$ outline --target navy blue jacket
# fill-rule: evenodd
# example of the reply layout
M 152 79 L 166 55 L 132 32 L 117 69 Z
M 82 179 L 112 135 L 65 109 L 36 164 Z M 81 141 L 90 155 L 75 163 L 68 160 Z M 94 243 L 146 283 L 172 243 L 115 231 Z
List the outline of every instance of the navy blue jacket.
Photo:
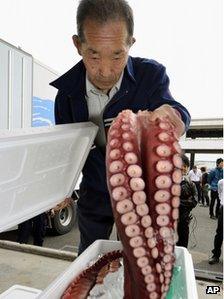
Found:
M 216 191 L 218 190 L 218 181 L 222 179 L 223 177 L 223 169 L 221 168 L 215 167 L 217 168 L 212 169 L 209 174 L 208 177 L 208 184 L 210 185 L 211 189 L 211 190 Z
M 188 111 L 179 103 L 174 100 L 169 90 L 169 79 L 166 73 L 164 66 L 155 61 L 141 58 L 134 58 L 129 56 L 128 62 L 125 68 L 121 86 L 119 90 L 106 106 L 103 115 L 105 129 L 108 129 L 113 119 L 124 109 L 130 109 L 135 113 L 139 110 L 148 110 L 152 111 L 164 104 L 168 104 L 179 111 L 187 129 L 190 122 L 190 116 Z M 85 67 L 82 60 L 73 67 L 73 68 L 50 84 L 58 89 L 58 93 L 55 102 L 55 120 L 56 124 L 62 124 L 78 122 L 84 122 L 88 121 L 88 109 L 85 97 L 86 93 L 85 79 L 86 73 Z M 82 172 L 83 172 L 83 179 L 82 184 L 86 187 L 92 188 L 99 191 L 107 192 L 105 162 L 105 150 L 96 146 L 90 152 Z

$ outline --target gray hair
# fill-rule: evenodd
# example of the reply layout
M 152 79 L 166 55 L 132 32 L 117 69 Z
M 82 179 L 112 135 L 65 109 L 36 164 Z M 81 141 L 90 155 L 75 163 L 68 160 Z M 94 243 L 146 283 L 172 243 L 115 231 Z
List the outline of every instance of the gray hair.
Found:
M 134 26 L 133 13 L 132 9 L 129 5 L 126 0 L 81 0 L 78 7 L 77 12 L 76 21 L 77 19 L 77 32 L 81 42 L 85 42 L 84 31 L 83 27 L 84 23 L 87 18 L 95 21 L 100 24 L 104 24 L 108 21 L 116 21 L 121 20 L 125 21 L 127 27 L 128 37 L 129 42 L 133 34 Z

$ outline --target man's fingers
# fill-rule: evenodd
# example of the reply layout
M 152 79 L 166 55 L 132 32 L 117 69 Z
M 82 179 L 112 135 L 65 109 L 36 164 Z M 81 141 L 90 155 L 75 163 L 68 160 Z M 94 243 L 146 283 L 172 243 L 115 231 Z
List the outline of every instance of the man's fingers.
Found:
M 178 111 L 175 111 L 175 109 L 168 105 L 164 105 L 158 108 L 152 113 L 151 118 L 152 121 L 155 121 L 157 118 L 164 121 L 170 121 L 173 126 L 176 133 L 176 138 L 179 138 L 183 134 L 185 130 L 185 126 L 183 122 L 180 117 L 180 115 Z

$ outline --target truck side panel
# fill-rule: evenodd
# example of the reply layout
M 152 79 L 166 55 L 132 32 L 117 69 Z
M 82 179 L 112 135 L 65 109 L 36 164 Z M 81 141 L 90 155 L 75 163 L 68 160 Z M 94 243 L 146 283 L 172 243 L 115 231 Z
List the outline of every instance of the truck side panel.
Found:
M 31 126 L 31 112 L 32 84 L 32 67 L 33 61 L 32 56 L 25 52 L 7 43 L 0 39 L 0 66 L 1 64 L 0 73 L 0 129 L 8 129 L 21 128 Z
M 33 109 L 32 116 L 32 126 L 36 127 L 42 126 L 55 125 L 54 118 L 54 101 L 56 94 L 57 90 L 48 84 L 57 78 L 58 74 L 49 68 L 45 66 L 38 61 L 34 60 L 33 67 L 33 88 L 32 111 Z

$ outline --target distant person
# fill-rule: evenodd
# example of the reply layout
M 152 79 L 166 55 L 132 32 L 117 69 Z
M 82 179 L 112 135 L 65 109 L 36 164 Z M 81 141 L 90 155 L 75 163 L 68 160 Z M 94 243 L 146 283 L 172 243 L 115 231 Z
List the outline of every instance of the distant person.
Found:
M 17 242 L 25 244 L 27 244 L 29 240 L 30 235 L 32 234 L 33 236 L 33 245 L 39 246 L 43 246 L 44 239 L 46 232 L 46 231 L 48 224 L 47 216 L 48 212 L 47 212 L 36 216 L 18 225 L 18 231 Z M 66 198 L 65 200 L 58 204 L 53 208 L 49 211 L 51 217 L 52 217 L 61 210 L 65 208 L 70 205 L 73 200 L 72 198 Z
M 210 186 L 211 192 L 211 199 L 210 206 L 209 210 L 210 218 L 214 219 L 218 218 L 220 204 L 220 200 L 218 194 L 218 181 L 222 179 L 223 177 L 223 160 L 222 158 L 218 158 L 216 161 L 216 168 L 212 169 L 208 176 L 208 182 Z M 217 200 L 215 212 L 215 217 L 214 214 L 214 205 Z
M 223 241 L 223 179 L 220 179 L 218 183 L 218 193 L 220 201 L 220 207 L 218 217 L 218 221 L 215 238 L 214 239 L 214 248 L 212 251 L 212 256 L 209 260 L 209 264 L 214 264 L 219 263 L 219 259 L 221 254 L 221 249 Z
M 189 226 L 191 218 L 190 214 L 193 208 L 196 207 L 198 200 L 198 195 L 197 190 L 195 184 L 191 181 L 187 175 L 190 163 L 188 157 L 184 155 L 182 155 L 182 172 L 181 193 L 180 198 L 179 217 L 177 229 L 178 237 L 179 237 L 178 241 L 176 245 L 186 247 L 187 249 L 189 237 Z
M 202 199 L 201 206 L 209 206 L 209 196 L 208 194 L 209 190 L 208 177 L 208 173 L 206 167 L 201 167 L 202 179 L 201 179 L 202 195 Z
M 43 246 L 44 239 L 46 231 L 47 224 L 47 220 L 45 212 L 41 214 L 36 216 L 18 225 L 18 231 L 17 242 L 25 244 L 27 244 L 29 240 L 29 238 L 32 232 L 33 238 L 33 245 L 39 246 Z
M 201 194 L 202 193 L 201 186 L 201 179 L 202 175 L 200 169 L 199 170 L 195 164 L 192 169 L 193 170 L 190 170 L 188 175 L 190 180 L 194 183 L 197 189 L 198 195 L 198 201 L 200 204 L 202 199 Z

